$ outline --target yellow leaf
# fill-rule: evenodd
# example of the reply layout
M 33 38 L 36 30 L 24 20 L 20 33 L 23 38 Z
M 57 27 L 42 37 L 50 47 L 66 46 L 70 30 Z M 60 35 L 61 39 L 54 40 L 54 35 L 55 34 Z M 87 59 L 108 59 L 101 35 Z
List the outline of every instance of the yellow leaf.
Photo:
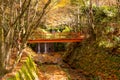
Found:
M 56 5 L 56 6 L 53 7 L 55 8 L 63 7 L 70 3 L 70 0 L 59 0 L 59 1 Z

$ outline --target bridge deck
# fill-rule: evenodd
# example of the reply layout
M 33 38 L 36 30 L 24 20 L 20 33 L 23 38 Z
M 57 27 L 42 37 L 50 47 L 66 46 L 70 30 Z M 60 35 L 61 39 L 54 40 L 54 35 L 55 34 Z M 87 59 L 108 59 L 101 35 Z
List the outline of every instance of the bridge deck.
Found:
M 75 39 L 77 38 L 73 39 L 42 39 L 32 40 L 28 40 L 28 43 L 48 43 L 59 42 L 63 43 L 64 42 L 80 42 L 84 39 L 80 38 Z
M 77 33 L 70 33 L 69 35 L 57 34 L 53 34 L 52 37 L 54 38 L 46 38 L 51 36 L 47 35 L 49 34 L 39 34 L 39 36 L 43 35 L 41 36 L 43 37 L 38 37 L 34 39 L 30 38 L 28 41 L 28 43 L 48 43 L 61 42 L 61 43 L 66 42 L 81 42 L 84 38 L 84 36 Z M 33 36 L 37 34 L 39 33 L 34 34 Z M 70 37 L 69 38 L 69 36 L 70 36 Z M 63 38 L 64 37 L 66 38 Z

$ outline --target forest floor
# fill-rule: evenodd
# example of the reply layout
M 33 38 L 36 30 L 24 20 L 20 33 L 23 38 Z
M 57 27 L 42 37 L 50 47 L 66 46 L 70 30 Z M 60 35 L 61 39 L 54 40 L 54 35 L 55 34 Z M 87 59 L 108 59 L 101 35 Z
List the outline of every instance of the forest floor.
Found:
M 39 68 L 40 78 L 40 79 L 45 80 L 86 80 L 86 79 L 80 70 L 74 69 L 73 69 L 67 64 L 63 62 L 61 62 L 62 60 L 60 54 L 56 53 L 53 54 L 55 55 L 44 54 L 40 54 L 42 55 L 36 56 L 40 58 L 42 56 L 46 56 L 43 58 L 48 59 L 44 61 L 43 59 L 42 67 L 41 65 L 40 67 L 38 61 L 40 61 L 40 60 L 36 61 L 37 64 Z M 37 59 L 39 58 L 34 58 Z
M 81 70 L 73 69 L 66 63 L 64 63 L 62 57 L 61 52 L 59 53 L 50 53 L 44 54 L 46 53 L 40 54 L 35 54 L 34 59 L 34 60 L 38 67 L 39 71 L 39 76 L 41 80 L 86 80 L 85 76 L 83 75 Z
M 61 54 L 57 53 L 40 54 L 37 54 L 34 52 L 29 48 L 27 49 L 24 51 L 23 50 L 24 54 L 21 59 L 21 60 L 16 68 L 11 72 L 5 75 L 2 79 L 3 80 L 5 80 L 10 77 L 14 76 L 16 72 L 20 69 L 21 69 L 21 68 L 26 60 L 27 56 L 27 54 L 28 54 L 32 55 L 37 67 L 39 71 L 38 72 L 40 80 L 87 80 L 84 75 L 83 75 L 81 70 L 73 69 L 67 64 L 62 61 L 62 57 Z M 16 56 L 13 56 L 11 61 L 13 61 L 15 57 Z M 12 62 L 11 63 L 12 65 Z
M 38 71 L 38 75 L 40 80 L 119 80 L 120 72 L 119 68 L 120 68 L 119 62 L 120 58 L 118 57 L 109 57 L 109 55 L 105 54 L 88 54 L 81 58 L 82 61 L 85 61 L 79 64 L 85 69 L 78 68 L 80 69 L 77 69 L 69 66 L 67 63 L 63 62 L 62 55 L 65 52 L 55 53 L 50 53 L 44 54 L 46 53 L 40 54 L 38 54 L 34 52 L 34 51 L 29 48 L 28 48 L 24 50 L 23 53 L 22 57 L 19 63 L 16 67 L 12 72 L 5 75 L 2 80 L 6 80 L 6 78 L 8 78 L 14 75 L 22 67 L 26 60 L 27 56 L 27 55 L 31 55 L 37 67 Z M 11 61 L 14 61 L 15 56 L 12 56 Z M 96 75 L 92 78 L 89 76 L 93 75 L 94 74 Z M 117 75 L 119 76 L 116 76 Z

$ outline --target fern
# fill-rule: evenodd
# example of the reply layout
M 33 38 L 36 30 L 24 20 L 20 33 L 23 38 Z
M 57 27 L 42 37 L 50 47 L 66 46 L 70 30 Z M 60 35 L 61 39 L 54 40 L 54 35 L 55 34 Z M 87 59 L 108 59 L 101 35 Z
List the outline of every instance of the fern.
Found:
M 17 72 L 16 71 L 16 75 L 13 77 L 8 78 L 7 80 L 39 80 L 37 68 L 34 62 L 31 57 L 30 55 L 29 57 L 27 57 L 26 61 L 23 65 L 21 69 Z

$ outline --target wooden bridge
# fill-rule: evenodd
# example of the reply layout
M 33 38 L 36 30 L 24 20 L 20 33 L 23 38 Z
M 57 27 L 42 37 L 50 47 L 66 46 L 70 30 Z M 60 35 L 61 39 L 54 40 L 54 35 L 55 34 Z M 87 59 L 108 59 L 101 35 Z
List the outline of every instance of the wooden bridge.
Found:
M 44 34 L 46 33 L 41 33 L 35 32 L 37 33 L 34 33 L 30 39 L 29 38 L 28 43 L 48 43 L 61 42 L 61 43 L 68 42 L 81 42 L 84 38 L 84 36 L 82 34 L 78 33 L 72 33 L 74 32 L 70 33 L 71 32 L 63 33 L 52 33 Z
M 74 32 L 70 33 L 71 32 L 63 33 L 48 33 L 34 32 L 32 36 L 31 34 L 30 40 L 29 38 L 28 43 L 37 43 L 36 50 L 37 53 L 43 53 L 54 52 L 54 48 L 53 43 L 59 42 L 60 43 L 76 42 L 81 42 L 84 38 L 84 36 L 82 34 L 78 33 L 72 33 Z

